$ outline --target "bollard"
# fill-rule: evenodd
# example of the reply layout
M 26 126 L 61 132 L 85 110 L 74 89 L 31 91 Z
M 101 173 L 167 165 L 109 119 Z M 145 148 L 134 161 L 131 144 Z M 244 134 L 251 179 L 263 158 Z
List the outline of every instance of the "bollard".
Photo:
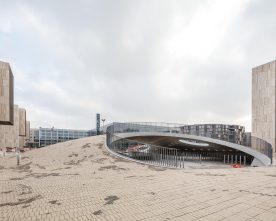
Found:
M 171 166 L 174 167 L 175 165 L 175 161 L 174 163 L 175 159 L 174 158 L 175 154 L 175 150 L 173 148 L 172 150 L 171 154 L 172 152 L 171 159 Z
M 152 159 L 152 153 L 151 149 L 148 150 L 149 154 L 149 163 L 151 163 Z M 150 148 L 151 148 L 151 147 L 150 146 Z
M 163 158 L 164 166 L 168 166 L 165 164 L 167 164 L 166 157 L 166 148 L 163 148 Z
M 172 161 L 172 165 L 174 168 L 175 164 L 175 150 L 173 149 Z
M 162 154 L 162 148 L 160 148 L 160 165 L 163 165 Z
M 176 167 L 178 167 L 178 155 L 177 150 L 175 150 L 176 158 Z
M 172 166 L 172 150 L 170 150 L 169 155 L 169 165 Z
M 168 166 L 171 166 L 170 160 L 170 156 L 171 157 L 169 153 L 170 153 L 169 151 L 167 160 Z
M 174 167 L 175 165 L 175 159 L 174 158 L 175 154 L 175 150 L 173 149 L 172 148 L 171 162 L 171 166 Z
M 162 148 L 159 148 L 159 165 L 162 165 L 162 158 L 161 151 L 162 153 Z
M 20 165 L 20 151 L 17 150 L 16 152 L 17 164 L 18 165 Z
M 159 148 L 156 148 L 156 155 L 157 165 L 161 164 L 160 163 L 159 158 Z
M 155 164 L 156 158 L 155 148 L 153 148 L 152 153 L 152 164 Z
M 157 150 L 158 152 L 157 148 L 154 148 L 154 161 L 157 166 L 158 164 L 158 157 Z
M 159 159 L 159 148 L 156 148 L 156 157 L 157 165 L 159 165 L 160 164 Z
M 162 156 L 163 166 L 167 166 L 164 164 L 166 163 L 165 158 L 165 150 L 166 149 L 162 148 Z
M 159 148 L 156 148 L 156 164 L 159 165 Z
M 246 165 L 246 156 L 244 156 L 244 165 Z
M 166 150 L 166 166 L 170 166 L 170 160 L 169 162 L 170 156 L 170 149 L 168 148 L 164 149 Z
M 164 149 L 165 153 L 164 156 L 165 154 L 164 158 L 165 162 L 165 166 L 168 166 L 168 161 L 166 151 L 167 153 L 167 149 Z
M 174 157 L 175 151 L 173 148 L 171 151 L 170 162 L 170 164 L 173 168 L 174 166 Z
M 173 152 L 172 161 L 172 166 L 175 167 L 176 165 L 176 151 L 174 148 Z
M 166 150 L 167 149 L 163 148 L 163 161 L 165 167 L 166 165 Z
M 176 167 L 178 167 L 179 161 L 178 156 L 178 152 L 176 148 L 175 152 L 176 150 Z
M 167 147 L 166 149 L 166 165 L 169 166 L 170 165 L 169 162 L 169 151 L 170 151 Z
M 166 148 L 164 148 L 163 152 L 164 150 L 164 165 L 167 166 L 166 152 Z
M 162 150 L 163 152 L 162 148 L 159 148 L 159 164 L 162 165 L 163 165 L 163 161 L 162 156 L 163 158 L 163 154 Z
M 164 148 L 162 148 L 161 151 L 162 155 L 161 153 L 162 162 L 162 165 L 165 166 L 164 153 Z
M 156 164 L 159 165 L 159 149 L 157 148 L 155 149 L 156 153 L 155 155 L 156 157 Z
M 169 151 L 170 151 L 167 147 L 166 150 L 166 162 L 167 166 L 171 165 L 169 163 Z
M 171 149 L 168 149 L 168 157 L 167 155 L 168 166 L 171 166 Z

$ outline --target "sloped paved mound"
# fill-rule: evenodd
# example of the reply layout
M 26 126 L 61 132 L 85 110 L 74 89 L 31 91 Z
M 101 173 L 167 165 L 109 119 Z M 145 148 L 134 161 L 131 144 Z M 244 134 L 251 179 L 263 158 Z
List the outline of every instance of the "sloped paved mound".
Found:
M 148 220 L 197 220 L 201 218 L 205 220 L 217 220 L 227 218 L 238 220 L 245 220 L 250 218 L 258 220 L 267 220 L 276 216 L 276 185 L 272 184 L 276 181 L 276 172 L 274 167 L 268 168 L 258 168 L 207 170 L 175 170 L 142 165 L 112 156 L 103 148 L 105 136 L 96 136 L 62 143 L 24 153 L 19 167 L 15 165 L 16 161 L 15 157 L 0 158 L 0 220 L 52 220 L 56 219 L 65 220 Z

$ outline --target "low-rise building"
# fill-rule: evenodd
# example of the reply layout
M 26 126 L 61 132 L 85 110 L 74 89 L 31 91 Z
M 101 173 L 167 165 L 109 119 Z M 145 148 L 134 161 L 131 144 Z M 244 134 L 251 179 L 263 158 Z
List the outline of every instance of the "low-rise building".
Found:
M 236 143 L 242 143 L 245 138 L 245 128 L 244 126 L 236 125 L 213 124 L 197 124 L 193 125 L 186 125 L 181 127 L 181 132 L 185 134 L 190 134 L 192 135 L 203 136 L 218 139 Z
M 77 139 L 85 137 L 97 135 L 95 130 L 83 130 L 63 129 L 58 129 L 53 127 L 51 128 L 43 128 L 41 127 L 37 129 L 32 128 L 30 131 L 30 139 L 29 146 L 34 147 L 42 147 L 53 144 L 66 141 Z

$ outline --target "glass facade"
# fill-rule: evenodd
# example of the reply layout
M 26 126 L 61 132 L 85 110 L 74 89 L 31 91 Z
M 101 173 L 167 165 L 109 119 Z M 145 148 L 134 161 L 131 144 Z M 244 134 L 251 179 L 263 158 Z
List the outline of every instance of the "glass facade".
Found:
M 77 139 L 85 137 L 97 135 L 95 130 L 76 130 L 66 129 L 46 128 L 40 128 L 38 129 L 31 129 L 31 135 L 32 135 L 31 139 L 36 146 L 38 147 L 42 147 L 53 144 L 66 141 Z
M 241 144 L 242 144 L 245 134 L 245 129 L 243 126 L 235 125 L 214 124 L 213 124 L 198 124 L 194 125 L 186 125 L 181 127 L 181 132 L 184 134 L 189 134 L 193 135 L 209 137 L 211 138 L 223 140 L 234 143 Z

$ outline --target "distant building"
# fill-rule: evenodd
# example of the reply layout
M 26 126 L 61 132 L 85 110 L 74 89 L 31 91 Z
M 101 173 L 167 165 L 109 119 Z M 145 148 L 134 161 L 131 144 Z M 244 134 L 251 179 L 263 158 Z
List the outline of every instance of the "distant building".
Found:
M 237 125 L 233 125 L 215 124 L 196 124 L 194 125 L 186 125 L 181 127 L 181 132 L 185 134 L 195 135 L 200 136 L 209 137 L 211 138 L 223 140 L 235 143 L 242 143 L 245 138 L 245 127 Z
M 252 135 L 258 137 L 267 141 L 271 144 L 274 151 L 275 151 L 276 131 L 275 127 L 276 119 L 276 114 L 275 110 L 276 104 L 275 105 L 276 97 L 276 60 L 268 63 L 258 66 L 252 69 Z
M 19 108 L 19 147 L 23 147 L 25 146 L 26 134 L 26 110 L 22 108 Z
M 100 126 L 101 128 L 100 123 L 100 115 L 98 112 L 96 115 L 96 134 L 99 135 L 100 135 Z
M 29 146 L 34 147 L 42 147 L 53 144 L 66 141 L 92 136 L 96 135 L 96 131 L 94 130 L 77 130 L 67 129 L 47 128 L 41 128 L 41 127 L 37 129 L 31 129 L 30 134 L 30 139 Z
M 26 121 L 26 134 L 25 141 L 27 144 L 30 140 L 30 121 Z

